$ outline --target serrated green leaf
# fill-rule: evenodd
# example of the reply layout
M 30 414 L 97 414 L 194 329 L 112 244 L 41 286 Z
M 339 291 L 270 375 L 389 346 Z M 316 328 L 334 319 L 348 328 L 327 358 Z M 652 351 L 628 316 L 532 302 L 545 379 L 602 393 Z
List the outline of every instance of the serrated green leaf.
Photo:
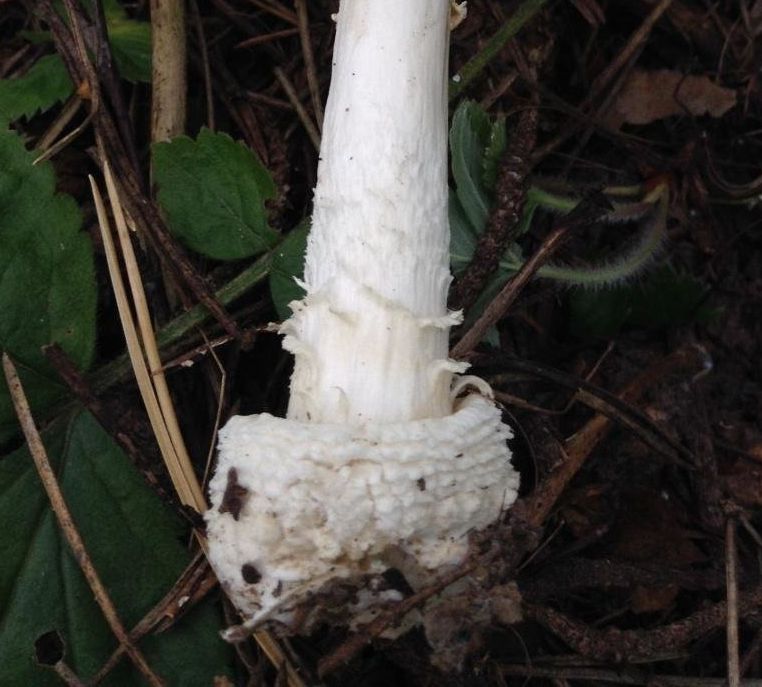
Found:
M 172 232 L 192 249 L 215 259 L 228 260 L 244 258 L 263 252 L 275 244 L 278 234 L 268 226 L 265 201 L 276 196 L 276 188 L 268 172 L 251 150 L 224 134 L 203 129 L 196 140 L 183 136 L 166 143 L 158 143 L 153 146 L 153 160 L 154 176 L 159 188 L 158 199 L 165 213 Z
M 46 55 L 37 61 L 24 76 L 12 79 L 0 79 L 0 120 L 11 122 L 22 117 L 31 117 L 50 108 L 70 96 L 73 91 L 73 85 L 64 65 L 58 55 Z
M 5 687 L 46 687 L 60 684 L 57 678 L 35 664 L 33 646 L 38 636 L 55 629 L 66 643 L 66 659 L 83 680 L 88 681 L 117 645 L 58 527 L 26 448 L 0 459 L 0 613 L 0 683 Z M 69 508 L 95 566 L 126 627 L 132 627 L 169 590 L 190 558 L 181 541 L 182 524 L 152 493 L 121 452 L 90 415 L 81 412 L 69 424 L 61 422 L 44 435 L 45 445 Z M 163 634 L 146 638 L 139 644 L 151 666 L 171 685 L 209 687 L 214 675 L 231 674 L 229 647 L 219 638 L 220 617 L 209 602 L 191 611 L 188 617 Z M 132 687 L 143 683 L 126 659 L 104 684 L 113 687 Z
M 62 395 L 63 391 L 41 351 L 43 344 L 58 343 L 82 370 L 88 368 L 94 352 L 96 292 L 91 244 L 86 235 L 80 231 L 81 218 L 77 206 L 70 197 L 55 193 L 55 180 L 52 167 L 47 161 L 33 166 L 34 155 L 26 150 L 20 137 L 8 130 L 0 132 L 0 348 L 10 353 L 17 363 L 33 407 L 38 410 Z M 0 440 L 17 429 L 7 390 L 3 384 L 0 388 Z
M 622 285 L 602 290 L 576 289 L 569 294 L 569 318 L 571 333 L 581 338 L 612 337 L 625 327 L 652 328 L 662 329 L 691 322 L 705 322 L 712 317 L 713 311 L 705 304 L 707 289 L 700 281 L 689 275 L 679 274 L 666 265 L 654 271 L 642 282 Z
M 304 290 L 297 280 L 303 279 L 306 248 L 310 224 L 309 220 L 305 220 L 289 233 L 283 241 L 274 251 L 273 260 L 269 281 L 271 296 L 279 317 L 283 321 L 289 318 L 292 314 L 289 305 L 292 301 L 302 299 L 305 294 Z
M 483 168 L 484 153 L 491 131 L 491 126 L 487 114 L 474 102 L 464 101 L 454 113 L 449 137 L 452 163 L 452 170 L 456 187 L 455 191 L 466 216 L 476 233 L 481 233 L 485 227 L 491 202 L 483 184 Z

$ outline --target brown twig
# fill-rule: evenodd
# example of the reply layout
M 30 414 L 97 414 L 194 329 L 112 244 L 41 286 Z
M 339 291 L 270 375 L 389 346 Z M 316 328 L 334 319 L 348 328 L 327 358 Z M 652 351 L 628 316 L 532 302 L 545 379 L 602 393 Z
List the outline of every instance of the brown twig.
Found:
M 612 426 L 612 421 L 604 415 L 598 413 L 564 443 L 563 450 L 567 459 L 554 469 L 532 494 L 515 505 L 513 511 L 531 525 L 538 527 L 543 523 L 554 507 L 558 499 L 572 479 L 579 471 L 587 458 L 595 447 L 599 445 Z M 696 360 L 695 349 L 679 349 L 650 366 L 627 385 L 618 395 L 621 401 L 631 403 L 641 396 L 645 390 L 668 374 L 681 369 L 693 369 Z
M 279 4 L 265 0 L 249 0 L 250 3 L 266 12 L 278 17 L 287 22 L 296 25 L 298 22 L 296 15 Z
M 172 587 L 158 603 L 134 626 L 129 635 L 131 642 L 137 642 L 151 631 L 164 631 L 176 621 L 178 617 L 194 607 L 206 594 L 217 586 L 217 581 L 202 553 L 198 553 L 189 564 Z M 124 647 L 120 644 L 90 681 L 90 687 L 100 684 L 118 663 L 124 653 Z
M 323 116 L 323 108 L 320 93 L 320 87 L 311 40 L 307 4 L 306 0 L 294 0 L 299 24 L 299 32 L 306 72 L 307 81 L 310 91 L 315 119 L 318 130 L 322 132 Z
M 381 613 L 372 621 L 361 627 L 357 633 L 352 636 L 333 652 L 319 661 L 318 666 L 318 675 L 322 678 L 336 670 L 354 657 L 375 638 L 379 636 L 389 627 L 400 621 L 409 612 L 425 603 L 429 599 L 438 594 L 447 587 L 474 571 L 478 566 L 477 561 L 469 561 L 447 574 L 440 577 L 432 584 L 395 605 L 390 609 Z
M 305 129 L 315 149 L 319 151 L 320 147 L 320 134 L 318 130 L 304 107 L 299 99 L 297 92 L 290 80 L 283 70 L 279 67 L 275 67 L 273 72 L 278 82 L 283 90 Z
M 612 82 L 616 75 L 647 40 L 656 24 L 664 13 L 668 10 L 673 0 L 660 0 L 630 37 L 620 51 L 604 70 L 597 76 L 591 85 L 588 100 L 594 99 Z
M 530 157 L 536 141 L 538 114 L 534 107 L 522 112 L 509 144 L 501 159 L 495 190 L 495 202 L 484 231 L 479 237 L 471 260 L 462 276 L 457 281 L 452 295 L 451 308 L 468 310 L 476 300 L 491 275 L 497 270 L 500 260 L 506 249 L 517 237 L 525 196 L 524 181 L 530 169 Z
M 15 411 L 17 415 L 31 455 L 40 478 L 62 532 L 110 628 L 139 671 L 153 687 L 161 687 L 166 683 L 155 674 L 138 648 L 133 644 L 120 620 L 116 609 L 94 566 L 69 510 L 54 471 L 50 463 L 40 435 L 35 425 L 27 399 L 14 365 L 9 356 L 4 352 L 2 358 L 4 372 Z
M 634 661 L 647 659 L 656 654 L 683 649 L 692 642 L 724 626 L 727 620 L 727 603 L 723 601 L 702 608 L 686 618 L 653 629 L 641 630 L 624 630 L 617 628 L 596 629 L 548 607 L 532 604 L 524 604 L 525 617 L 539 623 L 551 631 L 577 652 L 589 658 L 602 661 Z M 738 617 L 757 612 L 762 599 L 762 585 L 738 595 Z
M 567 215 L 559 220 L 554 228 L 536 251 L 486 308 L 483 313 L 452 349 L 449 355 L 456 359 L 465 358 L 479 343 L 490 328 L 502 318 L 537 271 L 553 254 L 561 245 L 570 231 L 582 225 L 589 224 L 599 219 L 611 208 L 601 194 L 596 194 L 583 201 Z
M 696 466 L 696 456 L 686 447 L 667 433 L 647 415 L 634 406 L 629 402 L 637 396 L 625 399 L 586 380 L 536 362 L 505 356 L 479 355 L 473 359 L 481 365 L 495 365 L 546 380 L 575 392 L 574 398 L 596 410 L 610 419 L 618 422 L 635 432 L 643 442 L 669 459 L 686 468 L 693 470 Z M 692 346 L 680 349 L 655 365 L 655 373 L 666 375 L 676 372 L 691 372 L 701 369 L 704 362 L 702 349 Z M 657 377 L 652 376 L 646 382 L 646 386 L 656 381 Z M 650 376 L 650 367 L 644 373 Z
M 246 39 L 242 41 L 234 46 L 237 49 L 249 48 L 263 44 L 297 35 L 299 34 L 299 28 L 291 28 L 259 35 Z
M 44 355 L 78 401 L 88 410 L 111 437 L 115 440 L 141 472 L 150 485 L 161 497 L 166 502 L 176 509 L 180 508 L 175 496 L 167 491 L 159 482 L 147 464 L 147 456 L 153 451 L 147 446 L 143 446 L 138 437 L 143 435 L 145 422 L 137 418 L 131 408 L 120 407 L 116 409 L 109 407 L 97 397 L 86 379 L 77 368 L 73 361 L 58 344 L 52 344 L 43 348 Z
M 67 686 L 72 687 L 87 687 L 86 683 L 82 681 L 69 665 L 62 660 L 57 662 L 50 667 Z
M 720 572 L 687 570 L 675 567 L 667 567 L 655 561 L 651 563 L 636 563 L 606 558 L 600 559 L 574 558 L 559 561 L 535 573 L 527 579 L 519 581 L 523 597 L 536 602 L 554 595 L 583 589 L 610 588 L 629 588 L 638 585 L 649 587 L 656 587 L 670 585 L 679 585 L 681 589 L 694 590 L 714 590 L 722 588 L 724 581 Z
M 465 358 L 482 340 L 489 329 L 502 318 L 537 271 L 561 245 L 568 232 L 568 228 L 564 226 L 555 229 L 548 235 L 534 255 L 529 259 L 486 308 L 482 314 L 451 350 L 450 354 L 452 358 L 459 359 Z
M 132 122 L 123 94 L 121 82 L 112 56 L 111 45 L 108 36 L 108 29 L 102 0 L 95 0 L 93 4 L 94 14 L 93 48 L 95 57 L 95 66 L 98 77 L 105 88 L 114 111 L 114 120 L 120 133 L 124 148 L 133 168 L 136 172 L 140 169 Z M 80 21 L 84 21 L 84 15 L 80 15 Z
M 739 687 L 741 678 L 739 654 L 739 620 L 738 597 L 736 536 L 736 522 L 734 516 L 730 515 L 726 519 L 725 536 L 726 595 L 727 613 L 726 627 L 727 667 L 728 687 Z
M 201 68 L 203 79 L 206 104 L 206 125 L 210 130 L 214 131 L 216 127 L 213 86 L 207 41 L 202 18 L 196 0 L 191 0 L 190 5 L 197 42 L 199 47 Z
M 713 687 L 726 687 L 727 683 L 724 678 L 704 678 L 689 676 L 654 674 L 650 671 L 637 670 L 632 667 L 615 670 L 581 667 L 564 667 L 525 665 L 508 665 L 500 667 L 501 673 L 506 676 L 516 676 L 528 678 L 547 678 L 559 680 L 558 684 L 567 684 L 568 680 L 578 680 L 585 684 L 593 682 L 600 682 L 608 684 L 635 685 L 647 687 Z M 740 687 L 762 687 L 762 680 L 744 680 Z

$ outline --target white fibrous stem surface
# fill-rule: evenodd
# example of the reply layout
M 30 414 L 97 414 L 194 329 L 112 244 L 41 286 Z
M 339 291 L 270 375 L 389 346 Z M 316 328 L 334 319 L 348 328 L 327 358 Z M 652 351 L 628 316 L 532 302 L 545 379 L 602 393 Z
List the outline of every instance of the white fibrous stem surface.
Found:
M 326 108 L 312 224 L 305 265 L 306 298 L 292 304 L 293 315 L 282 327 L 284 346 L 296 356 L 287 419 L 266 414 L 232 418 L 220 433 L 219 462 L 210 485 L 211 508 L 207 513 L 209 556 L 221 582 L 250 625 L 268 619 L 291 622 L 294 608 L 334 579 L 356 578 L 384 571 L 401 553 L 429 572 L 460 563 L 468 552 L 468 534 L 487 527 L 515 500 L 518 481 L 506 442 L 512 436 L 480 379 L 469 382 L 486 393 L 455 398 L 468 379 L 457 376 L 468 366 L 448 359 L 448 330 L 461 319 L 445 306 L 450 283 L 447 205 L 447 66 L 450 0 L 342 0 L 338 14 L 332 80 Z
M 304 280 L 308 294 L 282 330 L 287 334 L 284 345 L 296 355 L 288 417 L 315 422 L 390 422 L 450 415 L 450 383 L 454 372 L 462 369 L 447 360 L 449 327 L 457 321 L 447 310 L 446 303 L 450 282 L 447 204 L 447 107 L 446 94 L 450 4 L 448 0 L 344 0 L 338 14 L 333 73 L 324 124 Z

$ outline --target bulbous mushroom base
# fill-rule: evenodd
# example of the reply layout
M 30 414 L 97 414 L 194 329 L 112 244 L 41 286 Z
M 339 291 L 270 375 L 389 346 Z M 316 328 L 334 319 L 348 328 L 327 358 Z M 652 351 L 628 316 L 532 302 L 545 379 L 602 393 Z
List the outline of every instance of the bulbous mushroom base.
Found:
M 332 580 L 378 574 L 395 565 L 392 559 L 411 558 L 419 570 L 431 571 L 461 562 L 468 551 L 468 533 L 489 526 L 516 498 L 519 477 L 511 465 L 507 441 L 512 435 L 493 402 L 475 393 L 460 401 L 455 412 L 447 417 L 383 425 L 349 426 L 333 424 L 313 424 L 263 415 L 233 417 L 220 433 L 219 462 L 210 486 L 211 508 L 206 514 L 210 561 L 228 594 L 250 626 L 272 619 L 290 625 L 296 608 Z M 360 597 L 355 612 L 374 602 L 371 594 L 366 602 Z

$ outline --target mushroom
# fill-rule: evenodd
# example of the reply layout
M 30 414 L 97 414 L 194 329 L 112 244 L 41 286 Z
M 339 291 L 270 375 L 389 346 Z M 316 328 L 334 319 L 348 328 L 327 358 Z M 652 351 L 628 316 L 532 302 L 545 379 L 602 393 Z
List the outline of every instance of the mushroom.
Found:
M 446 566 L 458 565 L 468 553 L 468 535 L 489 526 L 515 500 L 518 480 L 506 442 L 512 435 L 483 380 L 462 376 L 468 365 L 448 359 L 448 332 L 461 318 L 446 307 L 450 282 L 447 168 L 447 65 L 451 6 L 449 0 L 341 0 L 337 23 L 332 79 L 327 103 L 304 280 L 307 297 L 290 305 L 294 315 L 281 326 L 285 348 L 296 356 L 286 419 L 266 414 L 233 417 L 220 432 L 218 465 L 210 486 L 211 509 L 206 513 L 210 559 L 220 581 L 251 627 L 267 619 L 292 622 L 295 609 L 335 583 L 346 585 L 395 566 L 419 580 Z

